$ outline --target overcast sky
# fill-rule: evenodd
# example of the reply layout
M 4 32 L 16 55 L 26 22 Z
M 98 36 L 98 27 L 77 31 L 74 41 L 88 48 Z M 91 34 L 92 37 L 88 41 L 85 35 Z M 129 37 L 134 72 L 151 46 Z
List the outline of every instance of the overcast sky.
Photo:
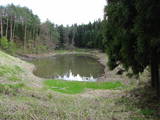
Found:
M 16 5 L 25 6 L 31 9 L 32 9 L 33 13 L 38 15 L 43 23 L 47 18 L 51 21 L 57 24 L 70 25 L 76 23 L 80 24 L 84 23 L 85 24 L 89 22 L 89 21 L 93 22 L 93 21 L 98 19 L 99 18 L 103 19 L 103 11 L 104 7 L 106 4 L 106 0 L 0 0 L 0 5 L 5 5 L 10 4 L 12 3 Z

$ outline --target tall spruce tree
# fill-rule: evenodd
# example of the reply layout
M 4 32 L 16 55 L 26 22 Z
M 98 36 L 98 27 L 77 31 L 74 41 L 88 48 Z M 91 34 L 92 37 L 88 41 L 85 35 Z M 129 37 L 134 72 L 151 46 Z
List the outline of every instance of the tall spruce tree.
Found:
M 159 96 L 160 94 L 160 82 L 158 72 L 160 61 L 160 29 L 159 31 L 160 23 L 160 18 L 159 14 L 160 8 L 160 1 L 158 0 L 108 0 L 108 4 L 105 9 L 105 19 L 104 23 L 105 27 L 104 32 L 104 39 L 106 43 L 106 50 L 109 57 L 109 61 L 108 64 L 111 69 L 117 68 L 116 67 L 121 63 L 127 72 L 131 68 L 133 72 L 136 76 L 137 75 L 145 70 L 144 69 L 148 66 L 150 66 L 151 70 L 151 76 L 152 86 L 157 89 L 157 92 Z

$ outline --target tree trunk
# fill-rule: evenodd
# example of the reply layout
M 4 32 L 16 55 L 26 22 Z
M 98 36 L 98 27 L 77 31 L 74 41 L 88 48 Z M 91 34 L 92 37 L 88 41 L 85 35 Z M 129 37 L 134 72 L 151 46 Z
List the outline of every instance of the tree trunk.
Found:
M 159 72 L 159 67 L 158 63 L 157 54 L 155 50 L 152 52 L 151 65 L 151 83 L 153 88 L 156 88 L 157 94 L 159 97 L 160 95 L 160 87 Z
M 152 62 L 151 65 L 151 84 L 154 89 L 156 86 L 155 78 L 154 65 L 153 61 L 150 62 Z
M 74 48 L 75 42 L 74 43 L 75 36 L 75 32 L 73 32 L 72 43 L 71 43 Z
M 36 27 L 34 27 L 33 32 L 33 36 L 32 36 L 34 41 L 33 46 L 35 49 L 36 45 Z
M 10 27 L 10 41 L 12 41 L 12 37 L 13 29 L 13 22 L 11 18 Z
M 3 37 L 3 18 L 1 18 L 1 37 Z
M 6 31 L 6 35 L 5 35 L 7 39 L 8 35 L 8 23 L 9 21 L 7 17 L 7 22 Z
M 38 54 L 38 48 L 39 40 L 38 35 L 39 37 L 39 32 L 38 27 L 37 27 L 35 35 L 36 35 L 35 38 L 35 44 L 36 50 L 36 54 Z
M 12 35 L 13 42 L 14 40 L 15 34 L 16 24 L 14 20 L 13 32 Z
M 25 23 L 24 32 L 24 42 L 23 46 L 25 50 L 26 44 L 26 37 L 27 33 L 26 35 L 27 27 L 27 25 Z

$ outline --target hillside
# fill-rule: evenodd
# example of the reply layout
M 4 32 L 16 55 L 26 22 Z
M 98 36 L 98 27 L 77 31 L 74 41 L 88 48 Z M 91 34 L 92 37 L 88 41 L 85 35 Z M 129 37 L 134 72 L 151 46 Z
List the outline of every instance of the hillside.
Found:
M 134 120 L 152 120 L 150 117 L 148 118 L 144 116 L 145 111 L 134 105 L 134 103 L 131 104 L 129 103 L 134 101 L 129 97 L 125 97 L 128 93 L 128 88 L 124 87 L 123 89 L 116 90 L 112 89 L 100 90 L 95 90 L 89 89 L 85 92 L 77 94 L 66 94 L 58 92 L 53 91 L 48 89 L 43 86 L 43 81 L 41 78 L 35 77 L 32 73 L 34 66 L 31 64 L 21 60 L 18 58 L 13 57 L 1 51 L 0 52 L 0 84 L 0 120 L 63 120 L 67 119 L 72 120 Z M 151 109 L 148 114 L 152 113 Z

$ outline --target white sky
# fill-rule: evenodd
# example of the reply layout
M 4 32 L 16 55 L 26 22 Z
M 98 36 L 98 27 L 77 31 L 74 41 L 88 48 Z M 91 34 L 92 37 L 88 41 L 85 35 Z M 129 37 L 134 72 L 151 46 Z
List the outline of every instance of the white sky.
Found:
M 98 20 L 99 18 L 103 19 L 103 11 L 104 7 L 106 4 L 106 0 L 0 0 L 0 5 L 5 5 L 13 3 L 15 5 L 25 6 L 32 10 L 34 14 L 37 14 L 40 18 L 43 23 L 47 18 L 51 21 L 57 24 L 70 25 L 75 23 L 80 24 L 84 23 L 85 24 L 89 22 L 89 21 L 93 22 L 94 20 Z

